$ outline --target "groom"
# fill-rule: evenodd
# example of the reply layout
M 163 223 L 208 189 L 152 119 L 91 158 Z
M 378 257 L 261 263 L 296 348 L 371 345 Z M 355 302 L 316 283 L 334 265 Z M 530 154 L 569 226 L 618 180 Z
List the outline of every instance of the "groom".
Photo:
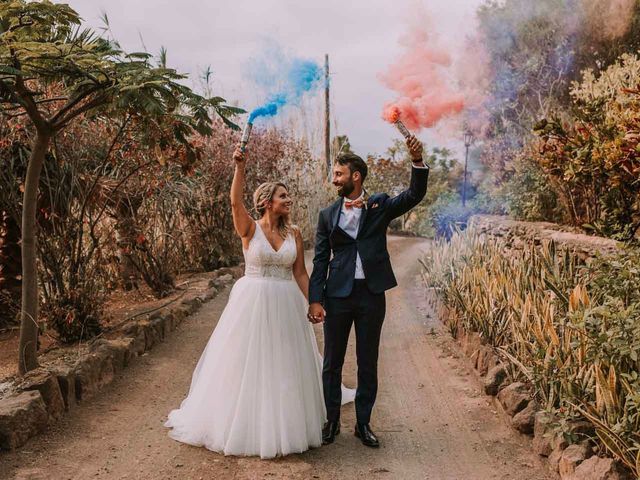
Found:
M 323 444 L 331 444 L 340 431 L 341 383 L 342 369 L 351 326 L 355 324 L 356 337 L 357 377 L 358 382 L 355 403 L 357 421 L 354 434 L 368 447 L 379 447 L 379 442 L 369 425 L 377 391 L 377 365 L 380 336 L 385 314 L 385 291 L 397 285 L 391 266 L 386 244 L 386 232 L 390 222 L 415 207 L 425 197 L 429 170 L 422 160 L 422 144 L 412 135 L 407 142 L 413 166 L 409 188 L 393 198 L 384 193 L 366 197 L 363 185 L 367 175 L 367 164 L 358 156 L 348 152 L 337 157 L 333 172 L 333 181 L 340 199 L 320 212 L 316 236 L 314 264 L 309 287 L 309 320 L 314 323 L 324 322 L 324 344 L 323 387 L 328 420 L 323 429 Z

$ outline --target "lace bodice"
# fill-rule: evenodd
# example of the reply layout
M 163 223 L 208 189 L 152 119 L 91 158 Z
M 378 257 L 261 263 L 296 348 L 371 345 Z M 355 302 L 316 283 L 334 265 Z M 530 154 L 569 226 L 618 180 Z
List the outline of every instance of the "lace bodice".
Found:
M 297 255 L 296 243 L 293 234 L 290 233 L 278 251 L 275 251 L 267 239 L 260 225 L 256 222 L 255 232 L 249 244 L 248 248 L 244 251 L 245 265 L 245 276 L 250 277 L 267 277 L 288 280 L 292 280 L 292 267 Z

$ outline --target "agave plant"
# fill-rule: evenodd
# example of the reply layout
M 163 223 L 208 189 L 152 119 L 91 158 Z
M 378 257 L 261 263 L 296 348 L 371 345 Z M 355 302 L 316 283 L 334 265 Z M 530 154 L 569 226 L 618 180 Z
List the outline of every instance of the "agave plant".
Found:
M 582 418 L 592 422 L 595 433 L 594 441 L 618 458 L 636 474 L 640 473 L 640 332 L 640 295 L 633 286 L 640 282 L 640 252 L 631 250 L 615 256 L 599 258 L 588 265 L 552 242 L 519 250 L 511 250 L 499 239 L 480 237 L 471 230 L 454 236 L 450 242 L 438 242 L 422 260 L 425 283 L 436 290 L 449 313 L 447 320 L 452 331 L 462 328 L 479 333 L 512 367 L 512 375 L 533 385 L 540 402 L 566 419 Z

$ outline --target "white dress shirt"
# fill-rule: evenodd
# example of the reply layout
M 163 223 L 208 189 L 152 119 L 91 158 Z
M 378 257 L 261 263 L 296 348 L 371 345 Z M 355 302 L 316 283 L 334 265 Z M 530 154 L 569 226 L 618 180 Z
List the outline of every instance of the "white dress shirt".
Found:
M 343 198 L 339 222 L 338 224 L 341 229 L 350 236 L 355 239 L 357 236 L 359 227 L 359 223 L 362 213 L 363 208 L 345 208 L 345 202 L 349 199 Z M 355 275 L 355 279 L 364 279 L 365 277 L 360 256 L 357 252 Z M 364 191 L 358 199 L 363 199 Z

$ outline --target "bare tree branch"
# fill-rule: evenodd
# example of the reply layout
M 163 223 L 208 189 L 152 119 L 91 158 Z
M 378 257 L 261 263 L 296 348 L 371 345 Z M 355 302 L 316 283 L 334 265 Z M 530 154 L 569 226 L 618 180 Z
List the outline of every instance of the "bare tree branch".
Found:
M 62 107 L 52 118 L 51 120 L 54 124 L 70 110 L 80 103 L 83 100 L 101 89 L 101 86 L 96 86 L 94 87 L 76 95 L 75 94 L 69 99 L 67 104 Z
M 53 126 L 54 130 L 59 130 L 63 128 L 71 121 L 78 116 L 91 110 L 107 103 L 109 95 L 105 94 L 102 94 L 97 96 L 92 100 L 86 103 L 82 106 L 70 112 L 65 116 L 61 119 L 56 122 Z

